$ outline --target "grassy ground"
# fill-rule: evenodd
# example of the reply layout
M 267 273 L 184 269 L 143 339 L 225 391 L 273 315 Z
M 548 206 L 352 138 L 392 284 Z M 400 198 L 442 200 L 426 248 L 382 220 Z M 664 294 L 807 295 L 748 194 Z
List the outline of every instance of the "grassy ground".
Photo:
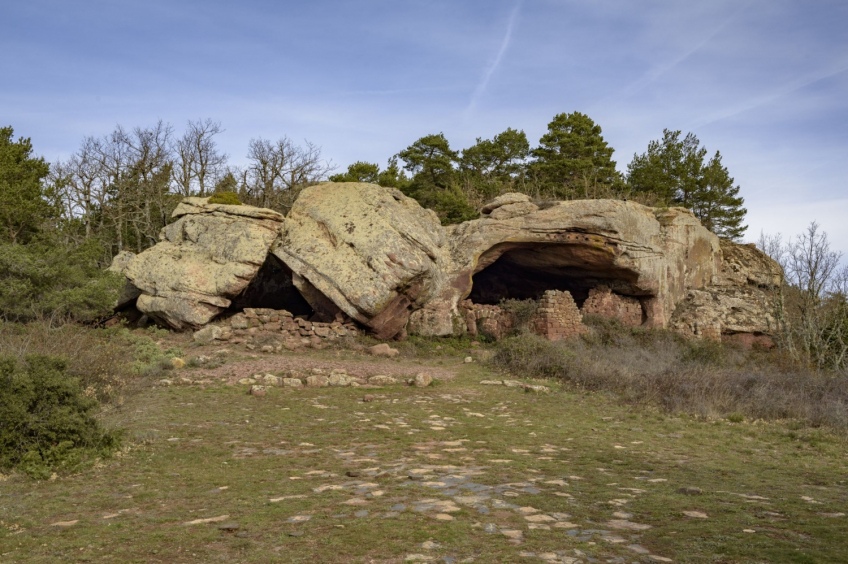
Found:
M 479 384 L 483 380 L 504 378 L 478 363 L 464 364 L 465 349 L 447 348 L 385 364 L 419 370 L 430 366 L 456 374 L 425 389 L 398 385 L 381 388 L 271 389 L 265 397 L 252 397 L 239 385 L 148 386 L 105 414 L 105 423 L 126 428 L 127 449 L 81 474 L 38 483 L 16 474 L 0 480 L 0 561 L 5 562 L 472 562 L 847 562 L 848 452 L 843 435 L 784 422 L 716 421 L 668 415 L 647 407 L 627 407 L 601 393 L 575 392 L 548 380 L 551 393 L 525 393 L 519 388 Z M 339 351 L 308 352 L 312 362 L 337 363 Z M 281 367 L 308 354 L 274 355 Z M 186 367 L 170 375 L 191 377 L 195 368 Z

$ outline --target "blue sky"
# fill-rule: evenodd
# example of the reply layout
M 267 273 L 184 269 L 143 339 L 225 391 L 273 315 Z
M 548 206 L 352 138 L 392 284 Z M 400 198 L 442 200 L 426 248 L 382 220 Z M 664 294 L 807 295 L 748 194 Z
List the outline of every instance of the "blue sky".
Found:
M 443 132 L 456 150 L 472 145 L 477 137 L 489 138 L 509 127 L 524 130 L 534 145 L 556 113 L 582 111 L 600 124 L 621 170 L 666 128 L 695 133 L 711 153 L 719 149 L 747 204 L 750 241 L 763 232 L 793 235 L 816 219 L 838 249 L 848 251 L 848 3 L 843 0 L 591 0 L 508 0 L 220 1 L 214 0 L 70 1 L 31 0 L 0 5 L 0 123 L 33 140 L 35 151 L 51 161 L 69 156 L 87 135 L 103 136 L 116 127 L 150 126 L 161 118 L 180 131 L 187 120 L 211 118 L 224 125 L 218 143 L 236 165 L 244 162 L 250 138 L 310 140 L 342 170 L 357 159 L 381 163 L 425 134 Z

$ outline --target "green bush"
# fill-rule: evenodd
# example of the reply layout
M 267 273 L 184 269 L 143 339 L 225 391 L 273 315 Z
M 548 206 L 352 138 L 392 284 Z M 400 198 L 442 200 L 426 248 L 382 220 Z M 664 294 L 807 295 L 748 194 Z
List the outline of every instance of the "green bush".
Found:
M 0 469 L 16 468 L 35 478 L 43 479 L 49 477 L 53 471 L 73 471 L 86 461 L 98 456 L 108 455 L 119 445 L 118 433 L 103 430 L 94 417 L 98 404 L 96 400 L 84 394 L 77 380 L 67 376 L 65 360 L 55 357 L 33 355 L 27 357 L 22 367 L 14 358 L 0 357 Z
M 102 270 L 96 262 L 102 254 L 102 247 L 94 240 L 77 247 L 69 247 L 56 243 L 40 242 L 26 245 L 12 244 L 0 244 L 0 318 L 12 321 L 27 321 L 47 317 L 88 322 L 110 313 L 125 282 L 123 276 Z
M 208 203 L 213 204 L 236 205 L 243 205 L 236 193 L 229 191 L 221 191 L 214 194 L 208 199 Z

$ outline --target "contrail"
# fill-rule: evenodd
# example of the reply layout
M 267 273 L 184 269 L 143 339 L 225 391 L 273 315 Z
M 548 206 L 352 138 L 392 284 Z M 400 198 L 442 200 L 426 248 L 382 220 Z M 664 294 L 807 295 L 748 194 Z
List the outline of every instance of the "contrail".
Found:
M 797 78 L 765 94 L 755 97 L 737 105 L 718 112 L 694 123 L 692 127 L 702 127 L 731 118 L 765 105 L 815 83 L 848 71 L 848 63 L 844 60 L 834 67 L 818 71 L 818 72 Z
M 478 84 L 473 93 L 469 104 L 466 110 L 466 114 L 470 113 L 475 108 L 478 101 L 486 91 L 490 80 L 494 73 L 496 71 L 509 47 L 516 21 L 517 21 L 522 2 L 518 1 L 514 7 L 510 15 L 506 31 L 497 54 L 494 60 L 486 70 L 481 80 Z

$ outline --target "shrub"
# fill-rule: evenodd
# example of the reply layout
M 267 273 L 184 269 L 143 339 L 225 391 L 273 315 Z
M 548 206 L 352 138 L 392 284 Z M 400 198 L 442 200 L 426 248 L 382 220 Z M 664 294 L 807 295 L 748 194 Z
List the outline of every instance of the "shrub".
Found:
M 236 205 L 243 205 L 236 193 L 229 191 L 222 191 L 214 193 L 208 200 L 208 203 L 213 204 Z
M 539 301 L 532 299 L 527 299 L 523 300 L 517 299 L 502 299 L 498 305 L 507 313 L 512 317 L 514 328 L 519 330 L 526 327 L 538 309 L 539 305 Z
M 107 455 L 119 445 L 118 433 L 103 430 L 93 415 L 98 406 L 97 400 L 85 396 L 77 380 L 66 375 L 67 366 L 64 360 L 54 357 L 33 355 L 27 357 L 23 366 L 11 357 L 0 358 L 0 468 L 7 469 L 16 467 L 34 478 L 46 479 L 53 471 L 73 471 L 90 458 Z
M 582 389 L 614 393 L 622 402 L 657 406 L 669 412 L 680 412 L 708 418 L 724 418 L 730 421 L 792 419 L 814 427 L 825 426 L 848 432 L 848 377 L 805 370 L 788 363 L 780 351 L 747 350 L 717 342 L 687 340 L 668 331 L 632 328 L 596 320 L 591 322 L 592 334 L 584 338 L 552 343 L 529 333 L 496 342 L 492 363 L 498 368 L 519 376 L 558 378 Z
M 573 353 L 536 335 L 528 333 L 524 333 L 498 341 L 496 351 L 493 358 L 493 362 L 522 376 L 554 378 L 554 377 L 567 378 L 570 371 L 571 362 L 574 357 Z
M 78 380 L 86 395 L 103 402 L 122 403 L 127 386 L 136 377 L 132 370 L 133 344 L 129 338 L 130 332 L 123 328 L 90 328 L 71 323 L 56 326 L 46 322 L 41 321 L 25 324 L 0 322 L 0 350 L 21 362 L 29 355 L 61 356 L 67 363 L 67 374 Z

